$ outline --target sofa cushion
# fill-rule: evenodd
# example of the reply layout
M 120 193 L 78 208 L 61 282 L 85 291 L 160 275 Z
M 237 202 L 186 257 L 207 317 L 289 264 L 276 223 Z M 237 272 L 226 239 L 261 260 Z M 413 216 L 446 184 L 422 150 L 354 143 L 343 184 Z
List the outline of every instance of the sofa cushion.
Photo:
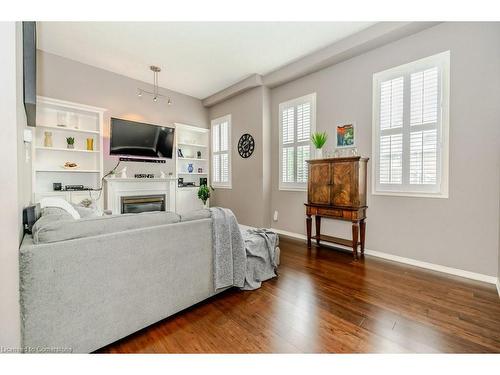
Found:
M 57 207 L 62 209 L 66 211 L 75 219 L 80 219 L 80 215 L 78 213 L 71 204 L 64 199 L 56 197 L 45 197 L 47 198 L 42 198 L 39 203 L 41 208 L 43 209 L 49 207 Z
M 76 220 L 70 219 L 63 215 L 47 215 L 36 222 L 33 228 L 33 237 L 34 243 L 48 243 L 93 236 L 124 231 L 134 229 L 180 222 L 180 217 L 176 213 L 170 212 L 148 212 L 146 213 L 117 215 L 85 218 Z
M 96 217 L 102 216 L 102 213 L 96 208 L 92 206 L 90 207 L 85 207 L 81 205 L 77 204 L 72 204 L 72 205 L 78 213 L 79 214 L 81 218 L 85 218 Z
M 67 219 L 73 219 L 73 217 L 65 210 L 59 207 L 46 207 L 41 209 L 41 217 L 53 215 L 63 216 Z
M 181 216 L 181 222 L 197 220 L 203 219 L 211 217 L 211 213 L 209 209 L 197 209 L 199 210 L 194 210 L 182 215 Z

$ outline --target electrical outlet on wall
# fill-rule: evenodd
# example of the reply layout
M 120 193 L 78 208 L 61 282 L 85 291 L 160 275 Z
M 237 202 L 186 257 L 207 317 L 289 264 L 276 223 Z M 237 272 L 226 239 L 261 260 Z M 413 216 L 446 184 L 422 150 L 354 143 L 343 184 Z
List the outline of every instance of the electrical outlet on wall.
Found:
M 275 222 L 278 221 L 278 212 L 276 209 L 274 212 L 273 219 Z

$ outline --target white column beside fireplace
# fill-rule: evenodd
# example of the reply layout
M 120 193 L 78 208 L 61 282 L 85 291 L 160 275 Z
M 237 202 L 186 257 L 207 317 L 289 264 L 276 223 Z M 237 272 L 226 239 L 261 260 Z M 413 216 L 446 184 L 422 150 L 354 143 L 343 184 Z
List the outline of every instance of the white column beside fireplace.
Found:
M 106 208 L 113 214 L 122 214 L 122 197 L 129 197 L 138 196 L 142 197 L 147 196 L 165 195 L 165 210 L 175 212 L 176 210 L 175 204 L 176 200 L 175 194 L 176 192 L 176 178 L 172 177 L 173 178 L 146 178 L 142 179 L 138 178 L 106 178 L 107 196 Z

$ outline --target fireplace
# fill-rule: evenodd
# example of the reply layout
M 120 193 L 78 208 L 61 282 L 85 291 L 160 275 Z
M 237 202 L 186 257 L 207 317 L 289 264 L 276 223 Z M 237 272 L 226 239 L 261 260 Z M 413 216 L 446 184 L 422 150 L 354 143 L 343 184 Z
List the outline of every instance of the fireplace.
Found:
M 165 211 L 166 204 L 165 203 L 166 198 L 165 194 L 161 195 L 152 195 L 130 196 L 121 196 L 121 214 L 132 213 L 137 213 L 155 211 Z

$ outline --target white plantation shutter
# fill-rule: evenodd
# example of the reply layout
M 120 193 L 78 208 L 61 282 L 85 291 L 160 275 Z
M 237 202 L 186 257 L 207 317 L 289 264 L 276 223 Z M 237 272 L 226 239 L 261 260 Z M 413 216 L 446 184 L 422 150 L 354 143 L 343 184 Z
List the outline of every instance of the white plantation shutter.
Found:
M 382 130 L 401 127 L 403 126 L 403 95 L 404 81 L 403 77 L 397 77 L 397 78 L 383 82 L 380 89 L 381 93 L 380 98 L 380 127 Z
M 380 183 L 387 184 L 402 184 L 402 163 L 403 149 L 402 134 L 382 136 L 380 142 Z
M 374 174 L 374 193 L 389 193 L 399 195 L 447 196 L 448 143 L 449 79 L 449 51 L 379 73 L 374 75 L 374 120 L 373 124 Z
M 211 149 L 212 157 L 212 185 L 215 187 L 220 187 L 231 188 L 231 164 L 230 145 L 231 141 L 230 137 L 231 121 L 231 116 L 229 115 L 213 120 L 212 121 L 212 151 Z
M 311 147 L 310 140 L 311 134 L 315 128 L 315 94 L 312 94 L 279 104 L 280 120 L 280 189 L 304 190 L 306 186 L 308 169 L 306 161 L 310 158 Z

